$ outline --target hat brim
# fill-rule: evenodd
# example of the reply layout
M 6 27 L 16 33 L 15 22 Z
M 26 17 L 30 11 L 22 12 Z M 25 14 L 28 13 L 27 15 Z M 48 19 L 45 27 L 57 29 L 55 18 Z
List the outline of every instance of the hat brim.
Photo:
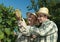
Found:
M 49 17 L 51 17 L 51 15 L 44 13 L 40 12 L 36 12 L 36 15 L 41 14 L 43 14 Z

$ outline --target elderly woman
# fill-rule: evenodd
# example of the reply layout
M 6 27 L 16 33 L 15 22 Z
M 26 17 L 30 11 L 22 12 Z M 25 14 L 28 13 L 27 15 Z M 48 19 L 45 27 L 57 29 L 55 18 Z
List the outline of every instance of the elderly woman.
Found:
M 36 14 L 34 13 L 30 13 L 28 14 L 27 14 L 28 26 L 25 28 L 30 28 L 28 29 L 30 36 L 29 41 L 32 42 L 39 42 L 39 36 L 38 38 L 39 33 L 38 35 L 37 33 L 33 31 L 34 29 L 35 28 L 39 25 Z M 32 35 L 33 35 L 33 36 L 32 37 Z M 36 35 L 36 36 L 35 37 L 35 35 Z
M 22 21 L 18 18 L 19 21 L 21 22 L 18 22 L 19 30 L 20 30 L 20 33 L 19 34 L 20 36 L 18 36 L 19 39 L 16 40 L 16 42 L 32 42 L 30 35 L 31 36 L 31 34 L 33 34 L 31 30 L 33 30 L 33 27 L 36 25 L 37 22 L 37 17 L 36 17 L 36 14 L 34 14 L 29 12 L 27 13 L 27 21 L 28 21 L 28 25 L 26 25 L 24 19 L 22 19 L 23 21 Z M 17 15 L 17 14 L 16 14 Z M 18 17 L 18 16 L 17 17 Z

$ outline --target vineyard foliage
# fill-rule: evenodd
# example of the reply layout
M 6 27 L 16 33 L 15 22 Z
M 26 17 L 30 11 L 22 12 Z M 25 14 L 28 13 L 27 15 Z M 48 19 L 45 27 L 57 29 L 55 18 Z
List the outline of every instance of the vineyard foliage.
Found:
M 15 41 L 14 28 L 17 28 L 18 27 L 16 21 L 16 17 L 14 13 L 15 9 L 12 9 L 14 8 L 10 6 L 8 7 L 7 7 L 2 4 L 0 4 L 0 41 L 3 42 L 14 42 Z

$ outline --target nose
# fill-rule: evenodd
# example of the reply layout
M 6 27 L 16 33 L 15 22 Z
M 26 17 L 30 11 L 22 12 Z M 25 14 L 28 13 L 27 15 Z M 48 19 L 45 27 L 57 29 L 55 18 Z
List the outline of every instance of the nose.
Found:
M 40 19 L 40 17 L 36 18 L 39 19 Z
M 31 21 L 31 18 L 28 18 L 28 22 L 30 25 Z
M 28 18 L 28 20 L 31 20 L 31 18 Z

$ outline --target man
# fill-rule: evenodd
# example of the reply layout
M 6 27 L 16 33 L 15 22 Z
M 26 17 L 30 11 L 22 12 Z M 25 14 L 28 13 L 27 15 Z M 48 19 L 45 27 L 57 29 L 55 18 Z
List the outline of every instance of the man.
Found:
M 49 20 L 48 17 L 52 16 L 48 14 L 50 13 L 49 12 L 48 8 L 44 7 L 42 7 L 42 9 L 41 7 L 37 13 L 36 12 L 39 22 L 41 25 L 39 28 L 35 28 L 34 31 L 35 32 L 39 34 L 40 36 L 40 42 L 57 42 L 58 33 L 58 29 L 55 23 L 54 22 Z M 33 34 L 32 36 L 34 37 Z

